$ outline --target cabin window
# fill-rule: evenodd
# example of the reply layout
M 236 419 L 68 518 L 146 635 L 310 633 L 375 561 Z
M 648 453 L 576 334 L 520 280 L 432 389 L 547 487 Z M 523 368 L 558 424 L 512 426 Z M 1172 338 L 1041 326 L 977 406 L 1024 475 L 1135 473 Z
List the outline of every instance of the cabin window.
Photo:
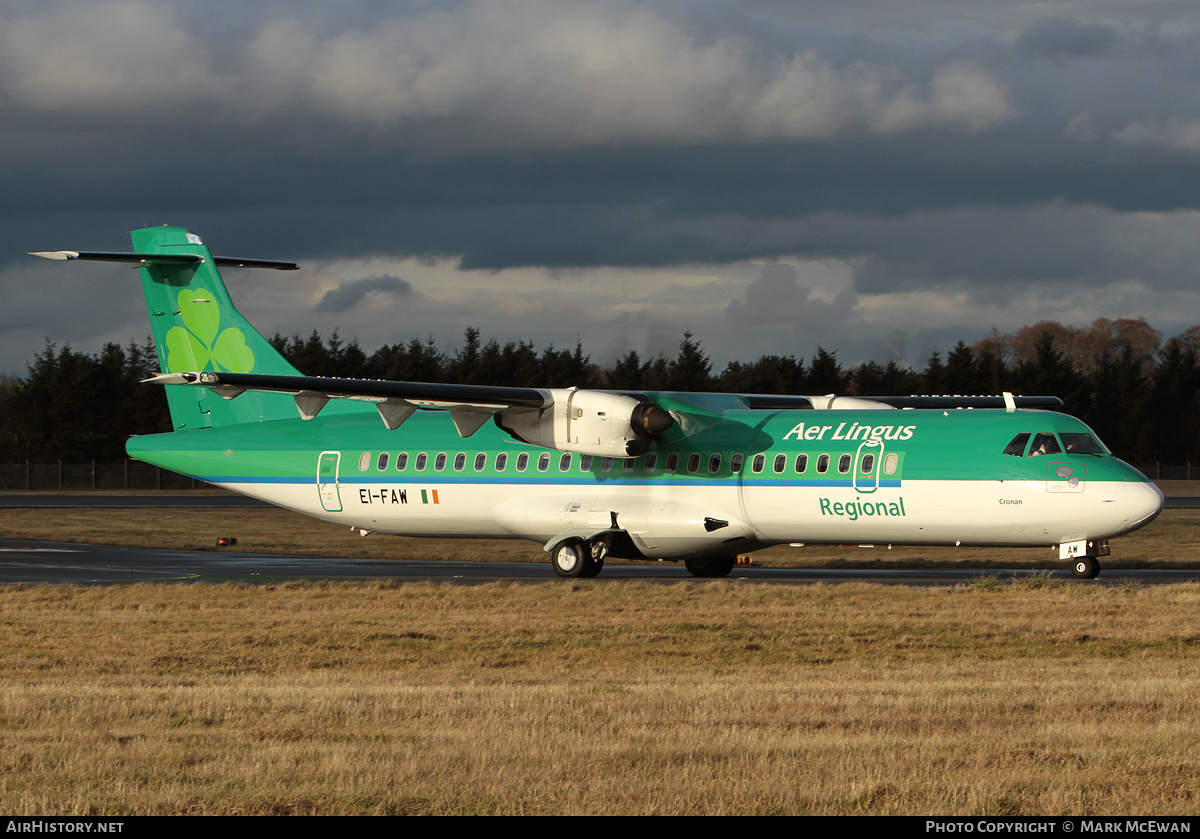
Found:
M 435 459 L 435 471 L 443 471 L 446 465 L 447 459 L 447 453 L 439 453 Z
M 1004 454 L 1019 457 L 1023 457 L 1025 451 L 1026 445 L 1031 437 L 1031 433 L 1020 433 L 1013 438 L 1004 450 Z
M 752 471 L 757 474 L 762 472 L 765 464 L 765 456 L 762 454 L 756 454 L 752 460 Z
M 593 456 L 589 455 L 581 455 L 580 465 L 581 471 L 590 472 L 592 468 Z
M 823 454 L 818 457 L 816 468 L 818 473 L 825 474 L 828 469 L 830 456 L 827 454 Z
M 623 464 L 623 468 L 626 473 L 633 473 L 636 463 L 636 458 L 626 458 Z
M 875 454 L 865 454 L 862 458 L 860 464 L 860 469 L 862 474 L 866 475 L 871 473 L 874 466 Z
M 778 454 L 774 459 L 773 468 L 774 472 L 781 473 L 786 469 L 787 457 L 785 454 Z
M 398 454 L 395 461 L 395 469 L 398 471 L 404 471 L 407 467 L 409 456 L 407 452 L 403 452 Z
M 466 454 L 459 452 L 454 459 L 454 471 L 461 471 L 464 469 L 466 461 Z
M 539 456 L 538 463 L 538 471 L 543 472 L 547 471 L 550 463 L 550 457 L 549 453 L 543 453 Z
M 839 459 L 839 472 L 844 474 L 850 471 L 852 456 L 849 454 L 842 454 Z
M 507 464 L 507 453 L 497 453 L 495 460 L 495 470 L 502 473 L 505 469 Z
M 1044 455 L 1060 454 L 1062 450 L 1054 434 L 1050 433 L 1039 433 L 1033 439 L 1028 456 L 1032 457 Z
M 613 464 L 613 457 L 603 457 L 601 461 L 601 468 L 602 472 L 607 473 L 611 471 Z
M 677 470 L 678 466 L 679 455 L 677 453 L 673 453 L 667 456 L 665 472 L 674 474 Z
M 563 453 L 560 458 L 559 468 L 561 472 L 567 472 L 570 468 L 572 457 L 571 453 Z
M 883 462 L 883 469 L 884 473 L 889 475 L 893 474 L 897 471 L 898 463 L 898 455 L 894 453 L 886 455 Z
M 710 456 L 708 464 L 708 471 L 711 473 L 717 473 L 720 469 L 722 460 L 722 456 L 720 453 L 716 453 Z
M 740 453 L 736 453 L 731 456 L 730 465 L 730 469 L 732 473 L 738 473 L 741 471 L 744 461 L 744 455 Z
M 657 454 L 648 454 L 645 459 L 644 464 L 644 471 L 648 473 L 653 472 L 656 466 L 658 457 Z
M 795 459 L 794 468 L 796 473 L 803 473 L 806 471 L 808 460 L 808 454 L 798 454 Z
M 699 453 L 694 453 L 689 456 L 687 464 L 687 471 L 694 474 L 699 468 L 701 457 Z
M 487 460 L 487 455 L 481 452 L 476 455 L 474 462 L 474 470 L 477 472 L 481 472 L 485 469 Z
M 516 468 L 518 472 L 524 472 L 528 466 L 529 454 L 524 452 L 519 454 L 516 463 Z
M 415 461 L 415 470 L 419 472 L 424 471 L 427 464 L 427 454 L 422 452 L 417 455 Z
M 1077 433 L 1063 433 L 1059 434 L 1067 454 L 1104 454 L 1105 450 L 1094 436 L 1088 433 Z
M 364 472 L 368 470 L 371 462 L 371 456 L 370 452 L 363 452 L 360 456 L 358 464 L 359 470 Z
M 377 459 L 377 470 L 382 471 L 386 470 L 390 458 L 388 452 L 382 452 Z

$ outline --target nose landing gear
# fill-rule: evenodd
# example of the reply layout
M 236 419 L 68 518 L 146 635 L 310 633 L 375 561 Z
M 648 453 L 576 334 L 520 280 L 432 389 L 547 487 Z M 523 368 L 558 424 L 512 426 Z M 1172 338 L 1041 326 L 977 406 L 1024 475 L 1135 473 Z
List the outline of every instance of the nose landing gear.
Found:
M 1100 571 L 1100 565 L 1097 559 L 1091 556 L 1084 556 L 1076 559 L 1072 568 L 1073 575 L 1077 578 L 1082 579 L 1093 579 L 1099 575 Z
M 1100 564 L 1097 557 L 1110 555 L 1111 551 L 1108 540 L 1079 540 L 1060 545 L 1060 559 L 1068 559 L 1072 561 L 1072 574 L 1079 579 L 1093 579 L 1100 574 Z

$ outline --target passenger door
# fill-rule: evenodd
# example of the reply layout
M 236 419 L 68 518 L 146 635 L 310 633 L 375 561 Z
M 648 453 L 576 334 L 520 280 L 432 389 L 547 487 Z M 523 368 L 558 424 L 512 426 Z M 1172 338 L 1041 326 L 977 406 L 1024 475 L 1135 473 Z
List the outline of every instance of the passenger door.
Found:
M 878 490 L 880 483 L 880 477 L 884 456 L 884 440 L 877 438 L 865 440 L 860 444 L 855 456 L 853 468 L 853 487 L 856 492 L 864 494 L 873 493 Z
M 338 485 L 338 471 L 340 459 L 340 452 L 332 451 L 322 452 L 319 458 L 318 473 L 317 478 L 320 500 L 323 509 L 330 512 L 342 512 L 342 507 Z

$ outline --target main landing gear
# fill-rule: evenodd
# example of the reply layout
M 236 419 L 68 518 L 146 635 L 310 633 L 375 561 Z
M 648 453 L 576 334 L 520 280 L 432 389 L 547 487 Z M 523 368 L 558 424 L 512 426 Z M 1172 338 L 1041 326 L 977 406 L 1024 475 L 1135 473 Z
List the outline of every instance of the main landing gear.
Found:
M 567 578 L 583 577 L 588 578 L 597 576 L 602 569 L 608 550 L 608 542 L 598 539 L 590 543 L 578 538 L 570 538 L 557 543 L 551 550 L 551 562 L 557 575 Z
M 685 567 L 693 576 L 701 578 L 714 578 L 727 576 L 733 569 L 737 561 L 736 557 L 698 557 L 684 559 Z
M 558 542 L 550 551 L 551 563 L 557 576 L 568 578 L 595 578 L 602 570 L 610 545 L 608 540 L 599 538 L 589 541 L 575 536 Z M 737 563 L 736 557 L 694 557 L 683 560 L 687 569 L 693 576 L 700 578 L 716 578 L 728 576 Z

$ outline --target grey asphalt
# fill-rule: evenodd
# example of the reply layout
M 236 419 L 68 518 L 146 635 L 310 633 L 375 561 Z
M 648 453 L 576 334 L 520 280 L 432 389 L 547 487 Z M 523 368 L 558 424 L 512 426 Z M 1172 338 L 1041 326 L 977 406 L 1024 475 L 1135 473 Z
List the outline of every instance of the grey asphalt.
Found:
M 43 584 L 47 583 L 116 584 L 139 582 L 209 582 L 232 581 L 265 583 L 298 580 L 376 580 L 478 583 L 501 579 L 525 581 L 557 581 L 548 563 L 508 563 L 358 559 L 242 553 L 230 550 L 180 551 L 0 539 L 0 584 Z M 728 578 L 706 582 L 727 584 L 748 583 L 800 584 L 849 582 L 853 581 L 921 587 L 941 587 L 967 584 L 982 577 L 1009 580 L 1045 575 L 1046 571 L 977 569 L 840 569 L 736 568 Z M 1137 570 L 1109 569 L 1096 581 L 1076 581 L 1067 570 L 1050 572 L 1051 577 L 1081 585 L 1159 584 L 1200 581 L 1200 570 Z M 678 563 L 607 564 L 597 582 L 634 579 L 663 582 L 681 582 L 695 579 Z

